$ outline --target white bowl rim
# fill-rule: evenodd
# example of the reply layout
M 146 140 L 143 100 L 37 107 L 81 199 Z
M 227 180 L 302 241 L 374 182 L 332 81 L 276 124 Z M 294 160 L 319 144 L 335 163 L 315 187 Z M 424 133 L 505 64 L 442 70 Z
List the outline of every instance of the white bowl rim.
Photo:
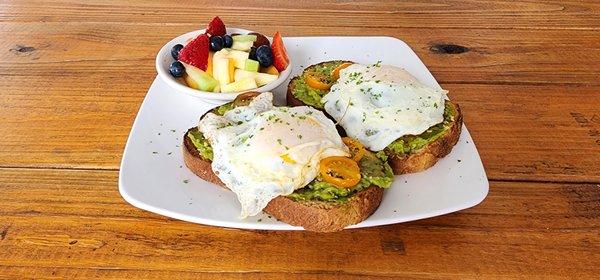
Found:
M 283 72 L 280 72 L 278 79 L 270 83 L 258 88 L 240 92 L 230 93 L 219 93 L 202 91 L 194 89 L 182 84 L 171 75 L 168 70 L 163 67 L 163 59 L 167 58 L 168 59 L 173 60 L 170 53 L 172 46 L 178 43 L 185 42 L 188 38 L 193 38 L 205 32 L 205 29 L 193 31 L 178 36 L 166 43 L 159 51 L 156 56 L 155 65 L 158 74 L 168 85 L 176 90 L 201 99 L 216 100 L 233 100 L 238 95 L 244 92 L 251 91 L 263 92 L 270 91 L 282 84 L 290 75 L 292 67 L 291 62 Z M 235 33 L 246 34 L 254 31 L 241 28 L 227 28 L 227 33 Z M 267 37 L 271 40 L 273 38 Z

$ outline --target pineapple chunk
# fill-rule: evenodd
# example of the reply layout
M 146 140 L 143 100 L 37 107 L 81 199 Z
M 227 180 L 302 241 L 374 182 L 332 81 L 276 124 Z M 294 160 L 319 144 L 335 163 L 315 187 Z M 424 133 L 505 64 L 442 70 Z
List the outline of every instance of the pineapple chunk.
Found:
M 227 56 L 229 58 L 234 60 L 234 64 L 235 68 L 242 69 L 244 69 L 246 61 L 249 57 L 249 53 L 244 51 L 234 50 L 230 50 Z
M 258 87 L 255 81 L 255 79 L 249 77 L 249 78 L 242 79 L 229 84 L 223 85 L 221 87 L 221 92 L 228 93 L 236 92 L 240 92 L 248 90 L 257 88 Z
M 233 82 L 234 73 L 234 69 L 233 60 L 216 54 L 213 58 L 213 70 L 214 78 L 218 81 L 221 86 Z
M 236 50 L 245 51 L 249 51 L 253 45 L 254 42 L 250 41 L 244 41 L 246 42 L 238 41 L 234 41 L 231 48 Z
M 278 76 L 279 75 L 274 75 L 263 73 L 257 72 L 253 72 L 240 69 L 236 69 L 234 75 L 234 80 L 237 81 L 244 79 L 249 78 L 255 79 L 256 83 L 259 87 L 267 84 L 276 80 L 277 80 Z

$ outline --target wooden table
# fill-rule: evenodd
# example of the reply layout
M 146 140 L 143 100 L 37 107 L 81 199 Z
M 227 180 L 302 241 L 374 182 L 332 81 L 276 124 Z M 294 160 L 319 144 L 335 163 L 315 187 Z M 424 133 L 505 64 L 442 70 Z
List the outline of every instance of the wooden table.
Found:
M 600 275 L 600 4 L 596 1 L 503 1 L 485 2 L 465 0 L 359 2 L 297 1 L 270 6 L 270 1 L 192 1 L 178 6 L 172 1 L 0 1 L 0 279 L 46 278 L 141 278 L 145 279 L 216 278 L 324 278 L 328 279 L 369 278 L 591 278 Z M 414 222 L 328 234 L 306 232 L 252 231 L 210 227 L 174 220 L 134 208 L 121 198 L 117 188 L 118 170 L 123 148 L 138 108 L 156 74 L 153 59 L 162 44 L 178 34 L 201 28 L 213 15 L 220 15 L 227 24 L 261 31 L 269 35 L 279 29 L 285 36 L 322 35 L 386 35 L 403 39 L 415 50 L 445 89 L 463 108 L 465 121 L 476 142 L 490 181 L 490 193 L 481 205 L 456 213 Z

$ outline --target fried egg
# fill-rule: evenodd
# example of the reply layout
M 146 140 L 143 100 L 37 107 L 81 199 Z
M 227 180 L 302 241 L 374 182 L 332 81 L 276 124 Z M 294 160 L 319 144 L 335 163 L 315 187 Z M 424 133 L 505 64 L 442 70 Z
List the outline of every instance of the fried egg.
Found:
M 447 91 L 426 86 L 420 82 L 404 69 L 392 66 L 382 65 L 368 65 L 354 64 L 340 71 L 340 78 L 332 87 L 329 93 L 322 98 L 326 112 L 332 116 L 345 130 L 347 134 L 363 143 L 369 150 L 376 151 L 382 150 L 395 140 L 404 135 L 417 135 L 422 133 L 432 126 L 443 121 L 443 114 Z
M 309 107 L 274 107 L 272 103 L 273 95 L 269 92 L 265 92 L 253 99 L 248 106 L 243 106 L 230 110 L 222 116 L 210 113 L 200 120 L 199 129 L 212 145 L 214 154 L 212 169 L 228 188 L 235 193 L 241 205 L 241 218 L 258 214 L 274 198 L 281 195 L 287 195 L 311 182 L 317 175 L 318 162 L 323 158 L 333 156 L 349 156 L 348 149 L 343 143 L 333 123 L 321 112 Z

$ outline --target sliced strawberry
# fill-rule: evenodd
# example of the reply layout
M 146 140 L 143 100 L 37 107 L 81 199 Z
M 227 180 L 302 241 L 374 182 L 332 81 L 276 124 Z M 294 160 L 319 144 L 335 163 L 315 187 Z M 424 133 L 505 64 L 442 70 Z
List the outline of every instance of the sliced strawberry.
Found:
M 180 61 L 194 66 L 201 69 L 201 70 L 206 71 L 208 65 L 209 49 L 209 38 L 207 34 L 202 34 L 186 44 L 184 48 L 180 50 L 179 55 L 179 59 Z
M 222 20 L 217 16 L 210 21 L 206 30 L 206 33 L 210 34 L 212 36 L 222 36 L 226 34 L 226 29 L 224 24 Z
M 281 36 L 279 32 L 276 32 L 273 38 L 273 42 L 271 46 L 272 52 L 273 52 L 274 60 L 273 64 L 277 69 L 280 73 L 286 69 L 289 64 L 289 58 L 286 50 Z

